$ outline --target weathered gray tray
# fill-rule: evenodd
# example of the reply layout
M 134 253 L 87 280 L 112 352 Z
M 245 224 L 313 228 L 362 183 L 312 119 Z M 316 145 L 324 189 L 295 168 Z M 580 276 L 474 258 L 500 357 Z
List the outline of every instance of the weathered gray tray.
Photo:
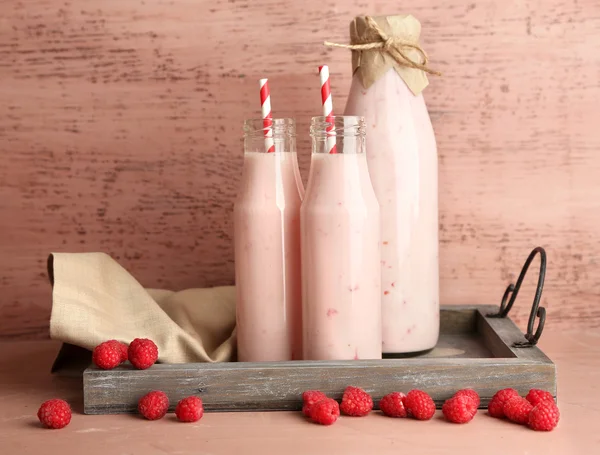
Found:
M 533 387 L 549 391 L 556 397 L 556 368 L 552 361 L 536 346 L 514 347 L 515 343 L 524 341 L 524 336 L 510 318 L 489 318 L 488 314 L 497 312 L 497 306 L 448 306 L 441 309 L 441 333 L 439 343 L 433 351 L 417 358 L 386 358 L 381 360 L 329 361 L 304 361 L 261 363 L 230 362 L 226 363 L 158 364 L 146 370 L 137 370 L 127 363 L 111 371 L 89 367 L 84 372 L 84 413 L 89 414 L 108 414 L 136 411 L 138 399 L 149 391 L 159 389 L 167 393 L 173 408 L 179 399 L 191 395 L 200 395 L 207 411 L 240 411 L 293 410 L 301 408 L 301 395 L 304 390 L 319 389 L 336 399 L 340 398 L 345 387 L 349 385 L 359 386 L 371 393 L 376 403 L 383 396 L 392 391 L 407 391 L 416 388 L 428 391 L 439 406 L 460 388 L 472 387 L 481 395 L 481 406 L 485 407 L 495 392 L 501 388 L 512 387 L 525 395 Z

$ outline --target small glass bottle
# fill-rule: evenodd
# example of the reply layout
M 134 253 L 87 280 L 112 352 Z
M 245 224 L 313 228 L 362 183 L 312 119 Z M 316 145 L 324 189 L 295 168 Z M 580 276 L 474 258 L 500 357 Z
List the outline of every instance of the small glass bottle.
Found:
M 240 189 L 234 207 L 234 232 L 235 252 L 237 341 L 238 349 L 238 361 L 283 361 L 300 359 L 302 349 L 300 243 L 300 207 L 304 192 L 299 170 L 296 152 L 295 123 L 293 119 L 273 119 L 271 129 L 275 152 L 268 153 L 265 143 L 265 131 L 262 118 L 245 121 L 244 128 L 244 163 Z
M 382 358 L 381 343 L 381 301 L 380 234 L 379 207 L 369 176 L 365 152 L 365 123 L 361 117 L 346 116 L 342 117 L 314 117 L 311 124 L 312 148 L 311 166 L 306 195 L 301 208 L 303 317 L 303 356 L 305 360 L 325 360 L 378 359 Z M 332 126 L 337 153 L 330 153 Z

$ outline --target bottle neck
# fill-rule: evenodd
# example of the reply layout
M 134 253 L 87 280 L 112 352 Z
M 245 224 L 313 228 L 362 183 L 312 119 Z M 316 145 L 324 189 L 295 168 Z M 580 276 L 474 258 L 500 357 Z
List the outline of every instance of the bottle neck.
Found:
M 362 117 L 354 116 L 331 116 L 329 117 L 315 117 L 312 119 L 310 131 L 312 139 L 312 152 L 316 154 L 364 154 L 366 149 L 365 142 L 365 122 Z
M 316 137 L 312 136 L 312 154 L 363 154 L 366 152 L 365 137 L 363 136 L 352 137 L 348 136 L 335 136 L 334 138 L 322 137 Z
M 251 119 L 244 122 L 244 149 L 246 153 L 296 153 L 295 121 L 292 119 Z
M 250 137 L 246 136 L 244 139 L 244 149 L 245 153 L 296 153 L 296 140 L 295 136 L 285 135 L 277 135 L 267 138 L 261 136 L 255 137 Z

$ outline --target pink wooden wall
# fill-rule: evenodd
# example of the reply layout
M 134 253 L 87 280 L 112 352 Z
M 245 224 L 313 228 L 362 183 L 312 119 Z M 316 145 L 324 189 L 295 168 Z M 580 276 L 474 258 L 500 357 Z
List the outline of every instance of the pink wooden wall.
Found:
M 549 308 L 548 325 L 600 327 L 600 3 L 596 0 L 384 1 L 352 0 L 315 1 L 247 0 L 1 0 L 0 17 L 0 337 L 45 337 L 50 306 L 50 291 L 45 275 L 45 258 L 50 251 L 106 251 L 116 258 L 147 286 L 182 288 L 233 283 L 230 211 L 241 168 L 241 120 L 258 114 L 257 78 L 270 77 L 274 115 L 297 117 L 302 170 L 306 177 L 309 153 L 306 130 L 310 116 L 319 113 L 318 64 L 330 64 L 335 105 L 342 109 L 350 80 L 350 54 L 345 50 L 326 50 L 320 43 L 325 39 L 346 42 L 348 23 L 355 14 L 413 13 L 423 24 L 422 44 L 445 77 L 433 79 L 425 94 L 439 141 L 442 303 L 497 303 L 507 283 L 517 274 L 530 249 L 538 244 L 548 248 L 549 266 L 543 304 Z M 529 284 L 516 304 L 515 314 L 522 326 L 533 295 Z

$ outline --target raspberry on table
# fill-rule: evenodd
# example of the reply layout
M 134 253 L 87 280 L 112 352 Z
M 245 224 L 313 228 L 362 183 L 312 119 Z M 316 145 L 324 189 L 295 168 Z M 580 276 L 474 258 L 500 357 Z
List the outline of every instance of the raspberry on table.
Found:
M 560 418 L 560 413 L 558 407 L 554 401 L 544 400 L 535 406 L 531 411 L 527 423 L 530 428 L 536 431 L 552 431 L 557 425 Z
M 550 401 L 554 402 L 554 398 L 551 393 L 540 389 L 531 389 L 525 398 L 534 406 L 535 406 L 544 401 Z
M 497 392 L 492 398 L 488 405 L 488 412 L 491 417 L 501 418 L 505 417 L 504 410 L 504 404 L 511 398 L 519 396 L 518 392 L 512 388 L 506 388 Z
M 475 415 L 477 410 L 473 398 L 466 394 L 457 394 L 445 402 L 442 407 L 442 412 L 448 421 L 461 424 L 471 421 Z
M 152 391 L 142 397 L 138 402 L 138 410 L 142 416 L 149 420 L 157 420 L 165 416 L 168 410 L 169 404 L 169 400 L 166 394 L 161 391 Z
M 175 409 L 175 413 L 178 420 L 182 422 L 196 422 L 202 418 L 204 412 L 203 405 L 201 398 L 194 396 L 190 396 L 179 401 Z
M 320 401 L 328 397 L 322 392 L 317 390 L 310 390 L 303 392 L 302 396 L 303 402 L 303 406 L 302 411 L 305 416 L 310 417 L 311 411 L 313 406 Z
M 105 370 L 112 369 L 118 366 L 121 362 L 122 357 L 120 348 L 111 342 L 103 342 L 94 348 L 92 355 L 92 359 L 94 364 L 100 368 Z
M 158 349 L 155 343 L 151 340 L 143 338 L 136 338 L 130 343 L 128 350 L 128 358 L 132 365 L 138 369 L 146 369 L 152 366 L 158 360 Z
M 474 403 L 475 411 L 476 411 L 480 404 L 480 398 L 478 394 L 475 390 L 471 389 L 462 389 L 457 392 L 454 396 L 466 396 L 472 399 Z
M 344 391 L 340 408 L 343 413 L 349 416 L 359 417 L 367 415 L 373 408 L 373 401 L 371 396 L 367 392 L 360 388 L 351 386 L 348 386 Z
M 511 398 L 505 402 L 503 409 L 504 415 L 510 420 L 516 423 L 524 425 L 528 423 L 529 415 L 533 408 L 533 405 L 523 397 L 518 396 Z
M 380 400 L 379 404 L 379 408 L 386 416 L 402 418 L 407 417 L 407 412 L 404 404 L 405 394 L 400 392 L 393 392 L 386 395 Z
M 128 345 L 117 340 L 109 340 L 105 343 L 109 343 L 118 348 L 121 354 L 121 363 L 127 361 L 128 359 Z
M 331 425 L 336 422 L 340 414 L 340 407 L 338 403 L 333 399 L 329 398 L 325 398 L 318 402 L 313 405 L 310 417 L 313 422 L 323 425 Z
M 406 407 L 408 415 L 418 420 L 428 420 L 432 418 L 435 413 L 436 407 L 434 402 L 430 395 L 423 391 L 415 389 L 409 392 L 404 400 L 404 406 Z
M 37 416 L 40 422 L 46 427 L 52 429 L 59 429 L 63 428 L 69 424 L 71 420 L 72 414 L 71 408 L 67 402 L 61 399 L 52 399 L 43 403 L 40 407 L 37 413 Z

